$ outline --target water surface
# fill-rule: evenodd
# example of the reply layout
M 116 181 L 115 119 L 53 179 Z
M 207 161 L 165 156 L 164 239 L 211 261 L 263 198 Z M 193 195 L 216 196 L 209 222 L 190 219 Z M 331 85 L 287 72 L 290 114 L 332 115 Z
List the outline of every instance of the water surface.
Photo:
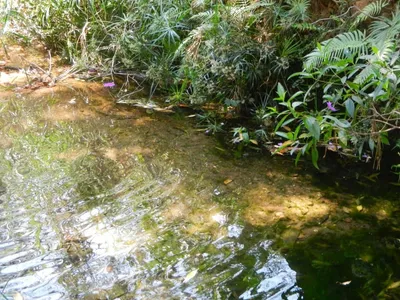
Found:
M 397 287 L 392 284 L 399 280 L 399 229 L 394 217 L 398 210 L 392 201 L 383 200 L 379 203 L 331 188 L 321 188 L 314 184 L 315 178 L 303 170 L 294 168 L 291 162 L 280 159 L 248 158 L 236 161 L 212 139 L 197 131 L 182 112 L 170 115 L 115 105 L 101 85 L 67 82 L 57 87 L 19 94 L 4 94 L 0 103 L 0 204 L 0 290 L 3 298 L 22 297 L 26 299 L 327 299 L 355 299 L 381 296 L 396 300 Z M 381 243 L 372 242 L 377 236 Z

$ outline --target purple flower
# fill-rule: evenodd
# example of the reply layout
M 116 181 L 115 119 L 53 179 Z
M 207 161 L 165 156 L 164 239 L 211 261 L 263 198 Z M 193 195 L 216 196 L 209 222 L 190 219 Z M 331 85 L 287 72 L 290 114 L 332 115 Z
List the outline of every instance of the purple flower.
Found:
M 279 147 L 283 145 L 283 143 L 281 142 L 276 145 L 279 146 Z
M 107 88 L 111 88 L 115 87 L 115 83 L 113 82 L 107 82 L 102 85 Z
M 333 112 L 337 111 L 337 108 L 336 110 L 332 104 L 333 103 L 329 101 L 328 103 L 327 101 L 327 108 Z

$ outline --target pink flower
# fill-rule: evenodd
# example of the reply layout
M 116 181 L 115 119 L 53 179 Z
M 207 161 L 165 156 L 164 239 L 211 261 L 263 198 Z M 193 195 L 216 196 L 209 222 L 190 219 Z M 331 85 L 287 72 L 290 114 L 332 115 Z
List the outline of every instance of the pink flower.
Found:
M 327 101 L 327 108 L 333 112 L 337 111 L 337 108 L 336 110 L 332 104 L 333 103 L 329 101 L 328 103 Z
M 107 88 L 112 88 L 116 86 L 114 82 L 107 82 L 102 85 Z

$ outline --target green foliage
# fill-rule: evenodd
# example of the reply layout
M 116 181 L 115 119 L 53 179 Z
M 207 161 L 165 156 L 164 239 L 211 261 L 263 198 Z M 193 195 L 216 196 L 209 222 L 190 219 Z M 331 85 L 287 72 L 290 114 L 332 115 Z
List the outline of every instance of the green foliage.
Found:
M 295 1 L 287 1 L 281 4 L 274 1 L 235 1 L 234 5 L 216 5 L 201 9 L 189 19 L 193 22 L 190 31 L 179 47 L 176 56 L 183 58 L 179 76 L 189 80 L 191 92 L 189 99 L 192 104 L 201 104 L 208 101 L 224 103 L 232 101 L 236 101 L 242 105 L 246 105 L 260 94 L 261 89 L 264 94 L 267 87 L 262 84 L 269 81 L 273 87 L 276 81 L 287 77 L 290 67 L 297 62 L 304 50 L 304 42 L 299 38 L 306 27 L 296 28 L 295 25 L 308 19 L 308 10 L 310 2 L 305 0 L 297 0 Z
M 371 3 L 364 7 L 357 16 L 355 20 L 353 22 L 352 27 L 355 27 L 366 20 L 371 17 L 377 16 L 381 13 L 382 9 L 388 5 L 390 3 L 386 0 L 379 0 Z
M 353 17 L 348 16 L 349 6 L 343 0 L 339 4 L 342 15 L 314 21 L 309 0 L 293 0 L 277 1 L 271 0 L 207 1 L 173 0 L 163 1 L 131 0 L 122 2 L 114 0 L 73 1 L 47 0 L 20 0 L 26 19 L 31 21 L 31 32 L 48 46 L 55 48 L 71 61 L 101 70 L 106 74 L 122 74 L 130 78 L 138 73 L 150 83 L 153 91 L 157 88 L 169 94 L 171 103 L 188 102 L 194 105 L 202 105 L 207 102 L 216 102 L 246 112 L 251 105 L 259 128 L 255 131 L 242 127 L 234 129 L 232 142 L 244 145 L 270 140 L 270 126 L 276 136 L 287 140 L 281 148 L 290 147 L 290 152 L 299 159 L 302 154 L 309 153 L 316 168 L 319 155 L 318 147 L 333 144 L 336 148 L 349 149 L 359 158 L 366 150 L 375 153 L 375 160 L 378 167 L 383 145 L 391 144 L 392 132 L 397 126 L 399 104 L 398 96 L 400 14 L 397 7 L 392 17 L 377 17 L 388 4 L 385 0 L 374 1 Z M 222 130 L 219 121 L 215 118 L 202 124 L 212 133 Z M 372 16 L 373 20 L 366 32 L 356 28 Z M 312 47 L 327 30 L 328 39 Z M 298 71 L 303 63 L 303 71 L 288 77 L 291 73 Z M 272 96 L 275 89 L 279 92 L 276 98 Z M 333 32 L 339 33 L 331 38 Z
M 313 52 L 306 56 L 303 71 L 292 75 L 308 82 L 302 101 L 292 102 L 297 93 L 286 101 L 286 92 L 280 84 L 277 91 L 279 103 L 287 108 L 281 112 L 272 107 L 269 115 L 275 115 L 279 122 L 275 130 L 276 134 L 290 141 L 284 147 L 292 147 L 292 153 L 301 150 L 296 157 L 311 150 L 313 164 L 317 167 L 318 153 L 317 146 L 325 146 L 329 149 L 342 149 L 351 151 L 345 153 L 360 157 L 368 150 L 375 155 L 374 166 L 379 169 L 384 146 L 392 143 L 390 134 L 399 129 L 400 101 L 400 94 L 399 89 L 400 81 L 398 77 L 400 73 L 399 44 L 391 27 L 381 25 L 386 22 L 395 26 L 400 18 L 398 9 L 391 20 L 383 18 L 372 23 L 368 35 L 359 31 L 355 31 L 341 34 L 320 44 Z M 281 132 L 283 127 L 288 132 Z
M 68 60 L 85 66 L 101 69 L 106 73 L 131 74 L 135 72 L 144 75 L 153 86 L 169 93 L 180 94 L 172 97 L 197 104 L 213 101 L 222 103 L 234 101 L 246 106 L 249 101 L 270 92 L 279 80 L 286 78 L 291 67 L 299 64 L 300 57 L 305 54 L 310 41 L 309 37 L 319 35 L 317 26 L 307 22 L 310 18 L 310 0 L 296 0 L 276 1 L 272 0 L 252 1 L 232 1 L 227 4 L 220 2 L 196 1 L 183 0 L 177 1 L 161 1 L 133 0 L 121 2 L 113 0 L 76 1 L 46 0 L 20 0 L 32 34 L 51 48 L 58 50 Z M 308 39 L 302 39 L 302 35 L 307 35 Z
M 367 45 L 364 33 L 360 31 L 354 31 L 352 32 L 348 32 L 338 35 L 338 36 L 323 42 L 312 52 L 306 56 L 304 67 L 306 71 L 309 71 L 320 66 L 336 59 L 343 59 L 353 53 L 358 53 L 361 55 L 365 55 L 367 50 Z

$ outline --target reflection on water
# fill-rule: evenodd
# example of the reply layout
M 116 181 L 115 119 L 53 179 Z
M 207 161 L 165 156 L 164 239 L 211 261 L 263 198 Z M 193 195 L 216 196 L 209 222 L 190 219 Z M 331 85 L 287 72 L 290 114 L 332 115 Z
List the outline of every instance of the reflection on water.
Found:
M 75 102 L 64 99 L 10 99 L 1 101 L 0 186 L 0 289 L 2 297 L 9 299 L 17 293 L 27 299 L 284 299 L 301 299 L 302 291 L 296 284 L 296 275 L 284 258 L 271 249 L 272 242 L 264 236 L 247 227 L 240 217 L 229 210 L 230 205 L 215 201 L 215 186 L 208 186 L 208 182 L 176 166 L 168 155 L 168 149 L 164 149 L 164 155 L 149 155 L 162 148 L 149 132 L 148 121 L 139 130 L 131 124 L 140 124 L 136 118 L 134 122 L 102 114 L 88 113 L 92 108 L 87 96 L 84 101 L 77 96 Z M 169 136 L 166 128 L 164 139 L 171 140 L 176 136 Z M 63 109 L 67 118 L 63 118 Z

